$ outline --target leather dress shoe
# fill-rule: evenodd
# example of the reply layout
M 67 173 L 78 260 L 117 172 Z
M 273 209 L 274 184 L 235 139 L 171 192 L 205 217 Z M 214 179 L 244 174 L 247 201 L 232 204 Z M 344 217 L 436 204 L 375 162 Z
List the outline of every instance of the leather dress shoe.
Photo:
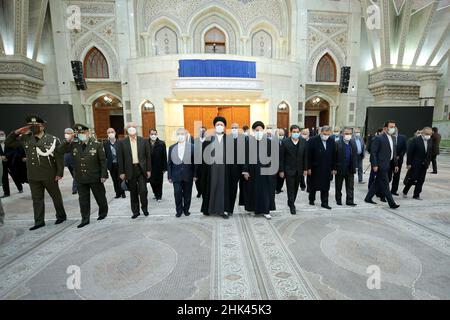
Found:
M 176 216 L 176 218 L 180 218 L 182 215 L 182 213 L 178 213 L 174 216 Z
M 347 206 L 357 206 L 357 204 L 353 203 L 346 203 Z
M 190 216 L 190 214 L 192 213 L 188 212 L 183 213 L 186 215 L 184 216 Z
M 45 223 L 37 225 L 36 225 L 30 228 L 30 229 L 28 230 L 33 231 L 45 226 Z
M 136 219 L 139 215 L 140 217 L 140 213 L 137 213 L 133 214 L 131 218 L 134 219 Z
M 83 222 L 76 227 L 78 228 L 82 228 L 90 223 L 89 221 L 85 221 L 87 222 Z
M 104 215 L 106 216 L 100 216 L 96 219 L 99 221 L 103 220 L 108 216 Z
M 370 199 L 365 199 L 363 200 L 367 203 L 373 204 L 377 204 L 377 203 Z
M 62 219 L 58 219 L 55 221 L 55 225 L 57 225 L 62 223 L 67 220 L 66 219 L 66 218 Z
M 144 216 L 149 216 L 149 212 L 148 211 L 144 211 L 146 212 L 143 212 Z
M 388 206 L 392 209 L 396 209 L 400 207 L 400 205 L 396 204 L 392 205 L 390 205 Z
M 326 205 L 322 204 L 321 207 L 326 209 L 331 210 L 332 208 L 328 205 Z

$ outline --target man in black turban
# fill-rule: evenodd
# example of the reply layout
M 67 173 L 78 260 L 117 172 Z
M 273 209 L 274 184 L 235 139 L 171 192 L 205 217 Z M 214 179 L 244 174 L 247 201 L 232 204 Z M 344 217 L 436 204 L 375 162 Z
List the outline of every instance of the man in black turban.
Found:
M 201 210 L 204 215 L 216 214 L 220 215 L 227 220 L 232 213 L 234 208 L 234 203 L 231 203 L 230 190 L 231 192 L 231 177 L 230 166 L 227 166 L 227 159 L 226 155 L 229 148 L 227 148 L 227 136 L 225 133 L 225 128 L 227 123 L 225 117 L 217 116 L 213 121 L 215 128 L 215 133 L 212 137 L 207 137 L 203 144 L 203 159 L 201 175 L 202 190 L 204 190 Z
M 263 156 L 264 148 L 262 148 L 262 143 L 266 143 L 267 145 L 265 157 L 271 157 L 271 142 L 264 133 L 265 126 L 263 122 L 257 120 L 252 126 L 254 137 L 249 137 L 248 142 L 246 159 L 247 159 L 246 163 L 243 167 L 243 173 L 245 180 L 244 184 L 245 200 L 245 210 L 257 214 L 263 214 L 267 219 L 271 219 L 270 211 L 276 210 L 275 203 L 276 172 L 278 172 L 278 168 L 276 169 L 274 174 L 263 174 L 262 168 L 270 168 L 273 164 L 273 159 L 268 163 L 261 161 L 261 157 Z M 256 163 L 248 160 L 252 155 L 249 150 L 255 150 L 252 144 L 256 145 Z M 278 156 L 278 151 L 275 155 Z

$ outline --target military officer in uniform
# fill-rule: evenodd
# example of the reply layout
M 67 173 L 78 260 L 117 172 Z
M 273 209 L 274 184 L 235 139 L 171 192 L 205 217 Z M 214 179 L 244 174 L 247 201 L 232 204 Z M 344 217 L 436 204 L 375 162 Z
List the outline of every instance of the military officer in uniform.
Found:
M 108 211 L 108 205 L 106 197 L 106 192 L 104 183 L 108 178 L 106 158 L 102 142 L 96 140 L 90 135 L 88 127 L 82 124 L 76 124 L 74 127 L 75 133 L 68 137 L 58 148 L 58 152 L 64 154 L 69 152 L 72 154 L 74 166 L 74 174 L 78 189 L 80 209 L 82 218 L 81 224 L 77 228 L 81 228 L 89 224 L 91 208 L 90 201 L 90 192 L 91 190 L 99 207 L 99 213 L 98 220 L 102 220 L 106 218 Z
M 33 203 L 35 225 L 29 230 L 35 230 L 45 226 L 45 217 L 44 192 L 46 189 L 53 201 L 56 212 L 56 225 L 64 222 L 67 218 L 58 182 L 62 178 L 64 168 L 63 155 L 56 151 L 61 141 L 56 137 L 45 132 L 45 121 L 37 116 L 27 116 L 26 121 L 27 125 L 10 133 L 5 141 L 5 145 L 12 148 L 16 148 L 23 145 L 26 154 L 27 172 Z

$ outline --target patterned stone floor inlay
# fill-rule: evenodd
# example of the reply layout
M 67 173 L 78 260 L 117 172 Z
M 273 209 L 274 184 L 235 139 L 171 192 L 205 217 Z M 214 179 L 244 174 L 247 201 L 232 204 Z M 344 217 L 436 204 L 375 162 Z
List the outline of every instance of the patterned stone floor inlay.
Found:
M 77 195 L 71 195 L 71 176 L 67 173 L 60 184 L 69 220 L 61 225 L 54 225 L 55 219 L 51 199 L 46 195 L 47 226 L 34 232 L 27 231 L 32 224 L 32 204 L 28 186 L 23 194 L 17 194 L 12 183 L 12 197 L 2 200 L 6 213 L 5 225 L 0 227 L 0 299 L 277 299 L 450 299 L 450 156 L 439 157 L 439 175 L 427 175 L 421 201 L 395 197 L 401 207 L 397 210 L 390 209 L 383 203 L 372 205 L 363 202 L 368 184 L 355 184 L 355 207 L 337 206 L 334 201 L 334 186 L 330 192 L 331 211 L 307 204 L 307 193 L 300 192 L 296 203 L 298 214 L 294 216 L 289 213 L 285 191 L 276 197 L 277 208 L 271 221 L 250 215 L 240 206 L 229 220 L 214 216 L 206 217 L 200 214 L 201 199 L 192 199 L 191 217 L 175 218 L 172 186 L 165 181 L 163 201 L 157 203 L 149 192 L 150 216 L 130 220 L 129 199 L 114 199 L 111 181 L 106 182 L 110 212 L 106 220 L 98 222 L 94 198 L 91 224 L 80 230 L 75 227 L 80 219 Z M 380 288 L 368 287 L 374 268 L 379 270 Z

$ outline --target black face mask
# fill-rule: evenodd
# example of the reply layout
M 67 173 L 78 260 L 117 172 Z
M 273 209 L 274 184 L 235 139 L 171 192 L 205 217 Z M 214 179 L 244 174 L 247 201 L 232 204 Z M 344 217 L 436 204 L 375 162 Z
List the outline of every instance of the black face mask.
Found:
M 31 133 L 34 135 L 36 135 L 40 133 L 41 131 L 41 130 L 40 126 L 36 125 L 31 125 L 30 128 Z

